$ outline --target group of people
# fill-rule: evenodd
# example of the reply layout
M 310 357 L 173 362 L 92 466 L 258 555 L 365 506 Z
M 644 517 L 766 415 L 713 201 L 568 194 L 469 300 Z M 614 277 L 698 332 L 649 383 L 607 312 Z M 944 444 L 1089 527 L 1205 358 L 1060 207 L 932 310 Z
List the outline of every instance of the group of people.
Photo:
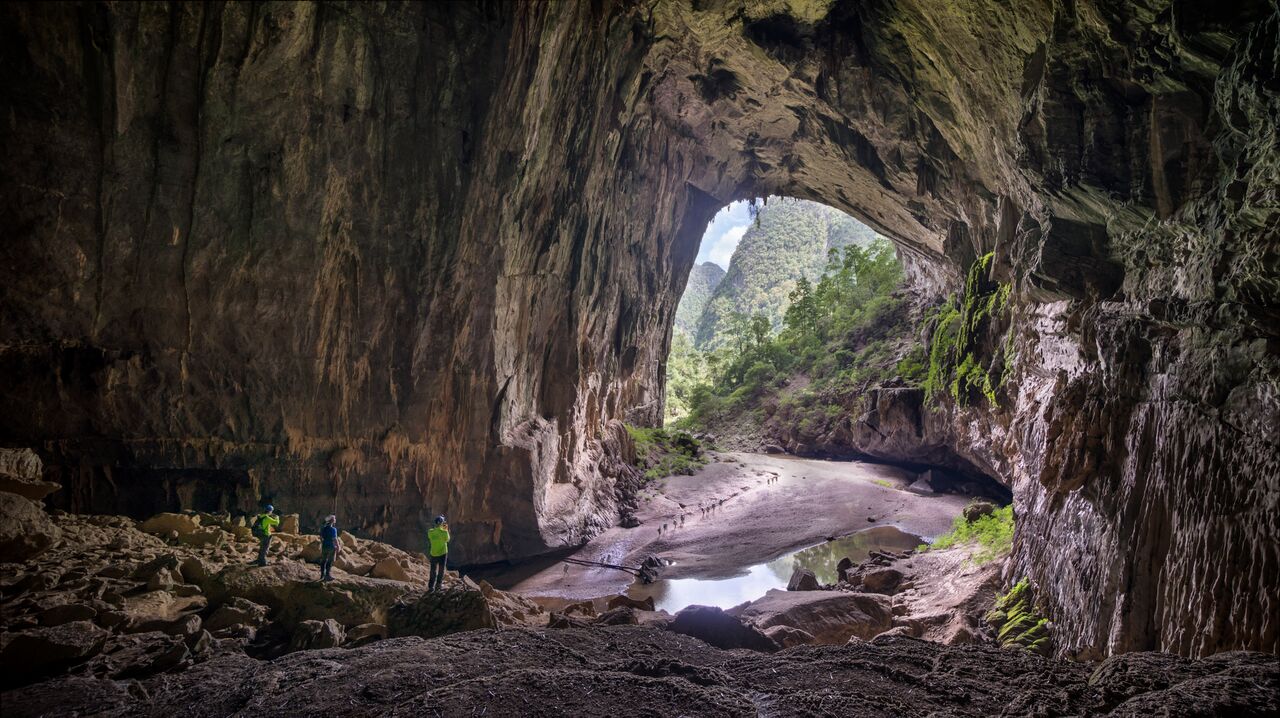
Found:
M 447 561 L 448 546 L 451 536 L 446 517 L 441 515 L 435 518 L 433 527 L 427 531 L 429 563 L 429 591 L 435 591 L 441 588 Z M 324 522 L 319 531 L 321 550 L 319 564 L 321 575 L 320 580 L 325 582 L 333 580 L 331 573 L 332 567 L 341 550 L 342 545 L 336 525 L 337 517 L 331 514 L 325 517 Z M 251 530 L 260 543 L 257 565 L 268 566 L 268 551 L 281 520 L 275 512 L 274 506 L 266 504 L 263 512 L 254 519 Z

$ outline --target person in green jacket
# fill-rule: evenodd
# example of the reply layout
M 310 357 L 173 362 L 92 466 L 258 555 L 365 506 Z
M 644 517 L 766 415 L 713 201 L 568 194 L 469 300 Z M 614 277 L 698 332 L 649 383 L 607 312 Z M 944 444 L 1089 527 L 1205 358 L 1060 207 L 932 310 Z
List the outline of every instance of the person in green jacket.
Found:
M 265 506 L 265 511 L 256 517 L 252 526 L 252 533 L 260 540 L 260 549 L 257 562 L 261 567 L 268 564 L 267 555 L 275 528 L 280 524 L 280 518 L 274 514 L 274 507 L 269 504 Z
M 438 590 L 441 586 L 445 570 L 450 536 L 449 529 L 445 515 L 436 516 L 434 527 L 428 531 L 430 572 L 429 577 L 429 591 Z

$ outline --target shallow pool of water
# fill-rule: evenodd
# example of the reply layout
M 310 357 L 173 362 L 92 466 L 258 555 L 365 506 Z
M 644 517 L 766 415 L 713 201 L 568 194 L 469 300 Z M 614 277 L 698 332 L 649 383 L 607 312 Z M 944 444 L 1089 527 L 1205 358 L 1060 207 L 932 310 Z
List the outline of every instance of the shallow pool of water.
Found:
M 924 542 L 922 538 L 891 526 L 882 526 L 868 529 L 834 540 L 786 554 L 766 563 L 745 567 L 742 575 L 729 578 L 711 579 L 692 578 L 660 580 L 648 585 L 634 584 L 627 593 L 634 598 L 653 597 L 657 609 L 674 613 L 690 605 L 706 605 L 727 608 L 762 597 L 770 589 L 784 589 L 796 567 L 812 570 L 820 583 L 831 584 L 836 582 L 835 568 L 840 559 L 848 557 L 856 564 L 866 560 L 872 550 L 896 552 L 916 547 Z

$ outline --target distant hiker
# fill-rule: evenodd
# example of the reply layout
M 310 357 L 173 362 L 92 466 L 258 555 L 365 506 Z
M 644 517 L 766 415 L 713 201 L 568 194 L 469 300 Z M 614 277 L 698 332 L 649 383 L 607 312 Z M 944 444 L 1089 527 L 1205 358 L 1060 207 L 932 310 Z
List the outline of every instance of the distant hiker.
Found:
M 430 546 L 430 556 L 429 591 L 434 591 L 440 589 L 445 571 L 450 533 L 445 515 L 436 516 L 433 528 L 428 531 L 428 538 Z
M 257 563 L 262 566 L 268 565 L 267 555 L 275 528 L 280 522 L 280 518 L 274 515 L 274 507 L 269 504 L 265 506 L 264 512 L 258 515 L 253 523 L 252 534 L 260 540 L 260 549 Z
M 332 581 L 331 571 L 334 561 L 340 550 L 340 544 L 336 527 L 336 515 L 330 515 L 325 518 L 324 526 L 320 530 L 321 547 L 320 566 L 322 581 Z

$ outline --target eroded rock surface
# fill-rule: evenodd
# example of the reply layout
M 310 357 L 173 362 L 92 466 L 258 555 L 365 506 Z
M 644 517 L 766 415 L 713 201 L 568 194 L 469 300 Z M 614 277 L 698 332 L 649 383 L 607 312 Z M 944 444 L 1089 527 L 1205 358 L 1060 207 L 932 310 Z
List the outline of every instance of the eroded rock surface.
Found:
M 741 650 L 720 650 L 686 636 L 636 627 L 555 630 L 476 631 L 440 639 L 398 638 L 353 650 L 305 651 L 267 662 L 231 655 L 214 659 L 184 673 L 131 685 L 101 679 L 65 678 L 3 694 L 7 714 L 16 717 L 95 711 L 104 716 L 168 716 L 178 707 L 191 716 L 249 716 L 265 711 L 294 715 L 387 715 L 588 716 L 633 714 L 720 716 L 981 716 L 1044 714 L 1140 716 L 1149 714 L 1263 716 L 1276 711 L 1280 672 L 1273 657 L 1255 653 L 1229 653 L 1196 662 L 1147 652 L 1112 659 L 1098 666 L 1056 661 L 1024 652 L 975 647 L 946 647 L 901 637 L 843 646 L 804 647 L 772 654 Z
M 1280 649 L 1275 613 L 1280 560 L 1277 321 L 1277 18 L 1270 4 L 1145 2 L 649 2 L 634 3 L 153 5 L 6 4 L 0 12 L 4 82 L 0 220 L 13 234 L 0 250 L 0 391 L 0 440 L 37 449 L 66 509 L 143 515 L 182 508 L 249 510 L 263 496 L 291 504 L 308 528 L 337 506 L 367 534 L 415 548 L 434 514 L 449 513 L 459 561 L 484 561 L 526 555 L 580 540 L 615 521 L 618 492 L 631 481 L 623 421 L 657 423 L 672 316 L 706 221 L 728 200 L 771 193 L 817 199 L 853 213 L 895 240 L 922 298 L 957 290 L 976 258 L 990 256 L 983 280 L 1011 285 L 1011 313 L 975 346 L 975 363 L 1006 376 L 996 409 L 977 401 L 929 419 L 903 404 L 856 412 L 884 454 L 924 443 L 1014 488 L 1019 523 L 1015 566 L 1040 586 L 1070 654 L 1165 648 L 1194 656 L 1232 648 Z

